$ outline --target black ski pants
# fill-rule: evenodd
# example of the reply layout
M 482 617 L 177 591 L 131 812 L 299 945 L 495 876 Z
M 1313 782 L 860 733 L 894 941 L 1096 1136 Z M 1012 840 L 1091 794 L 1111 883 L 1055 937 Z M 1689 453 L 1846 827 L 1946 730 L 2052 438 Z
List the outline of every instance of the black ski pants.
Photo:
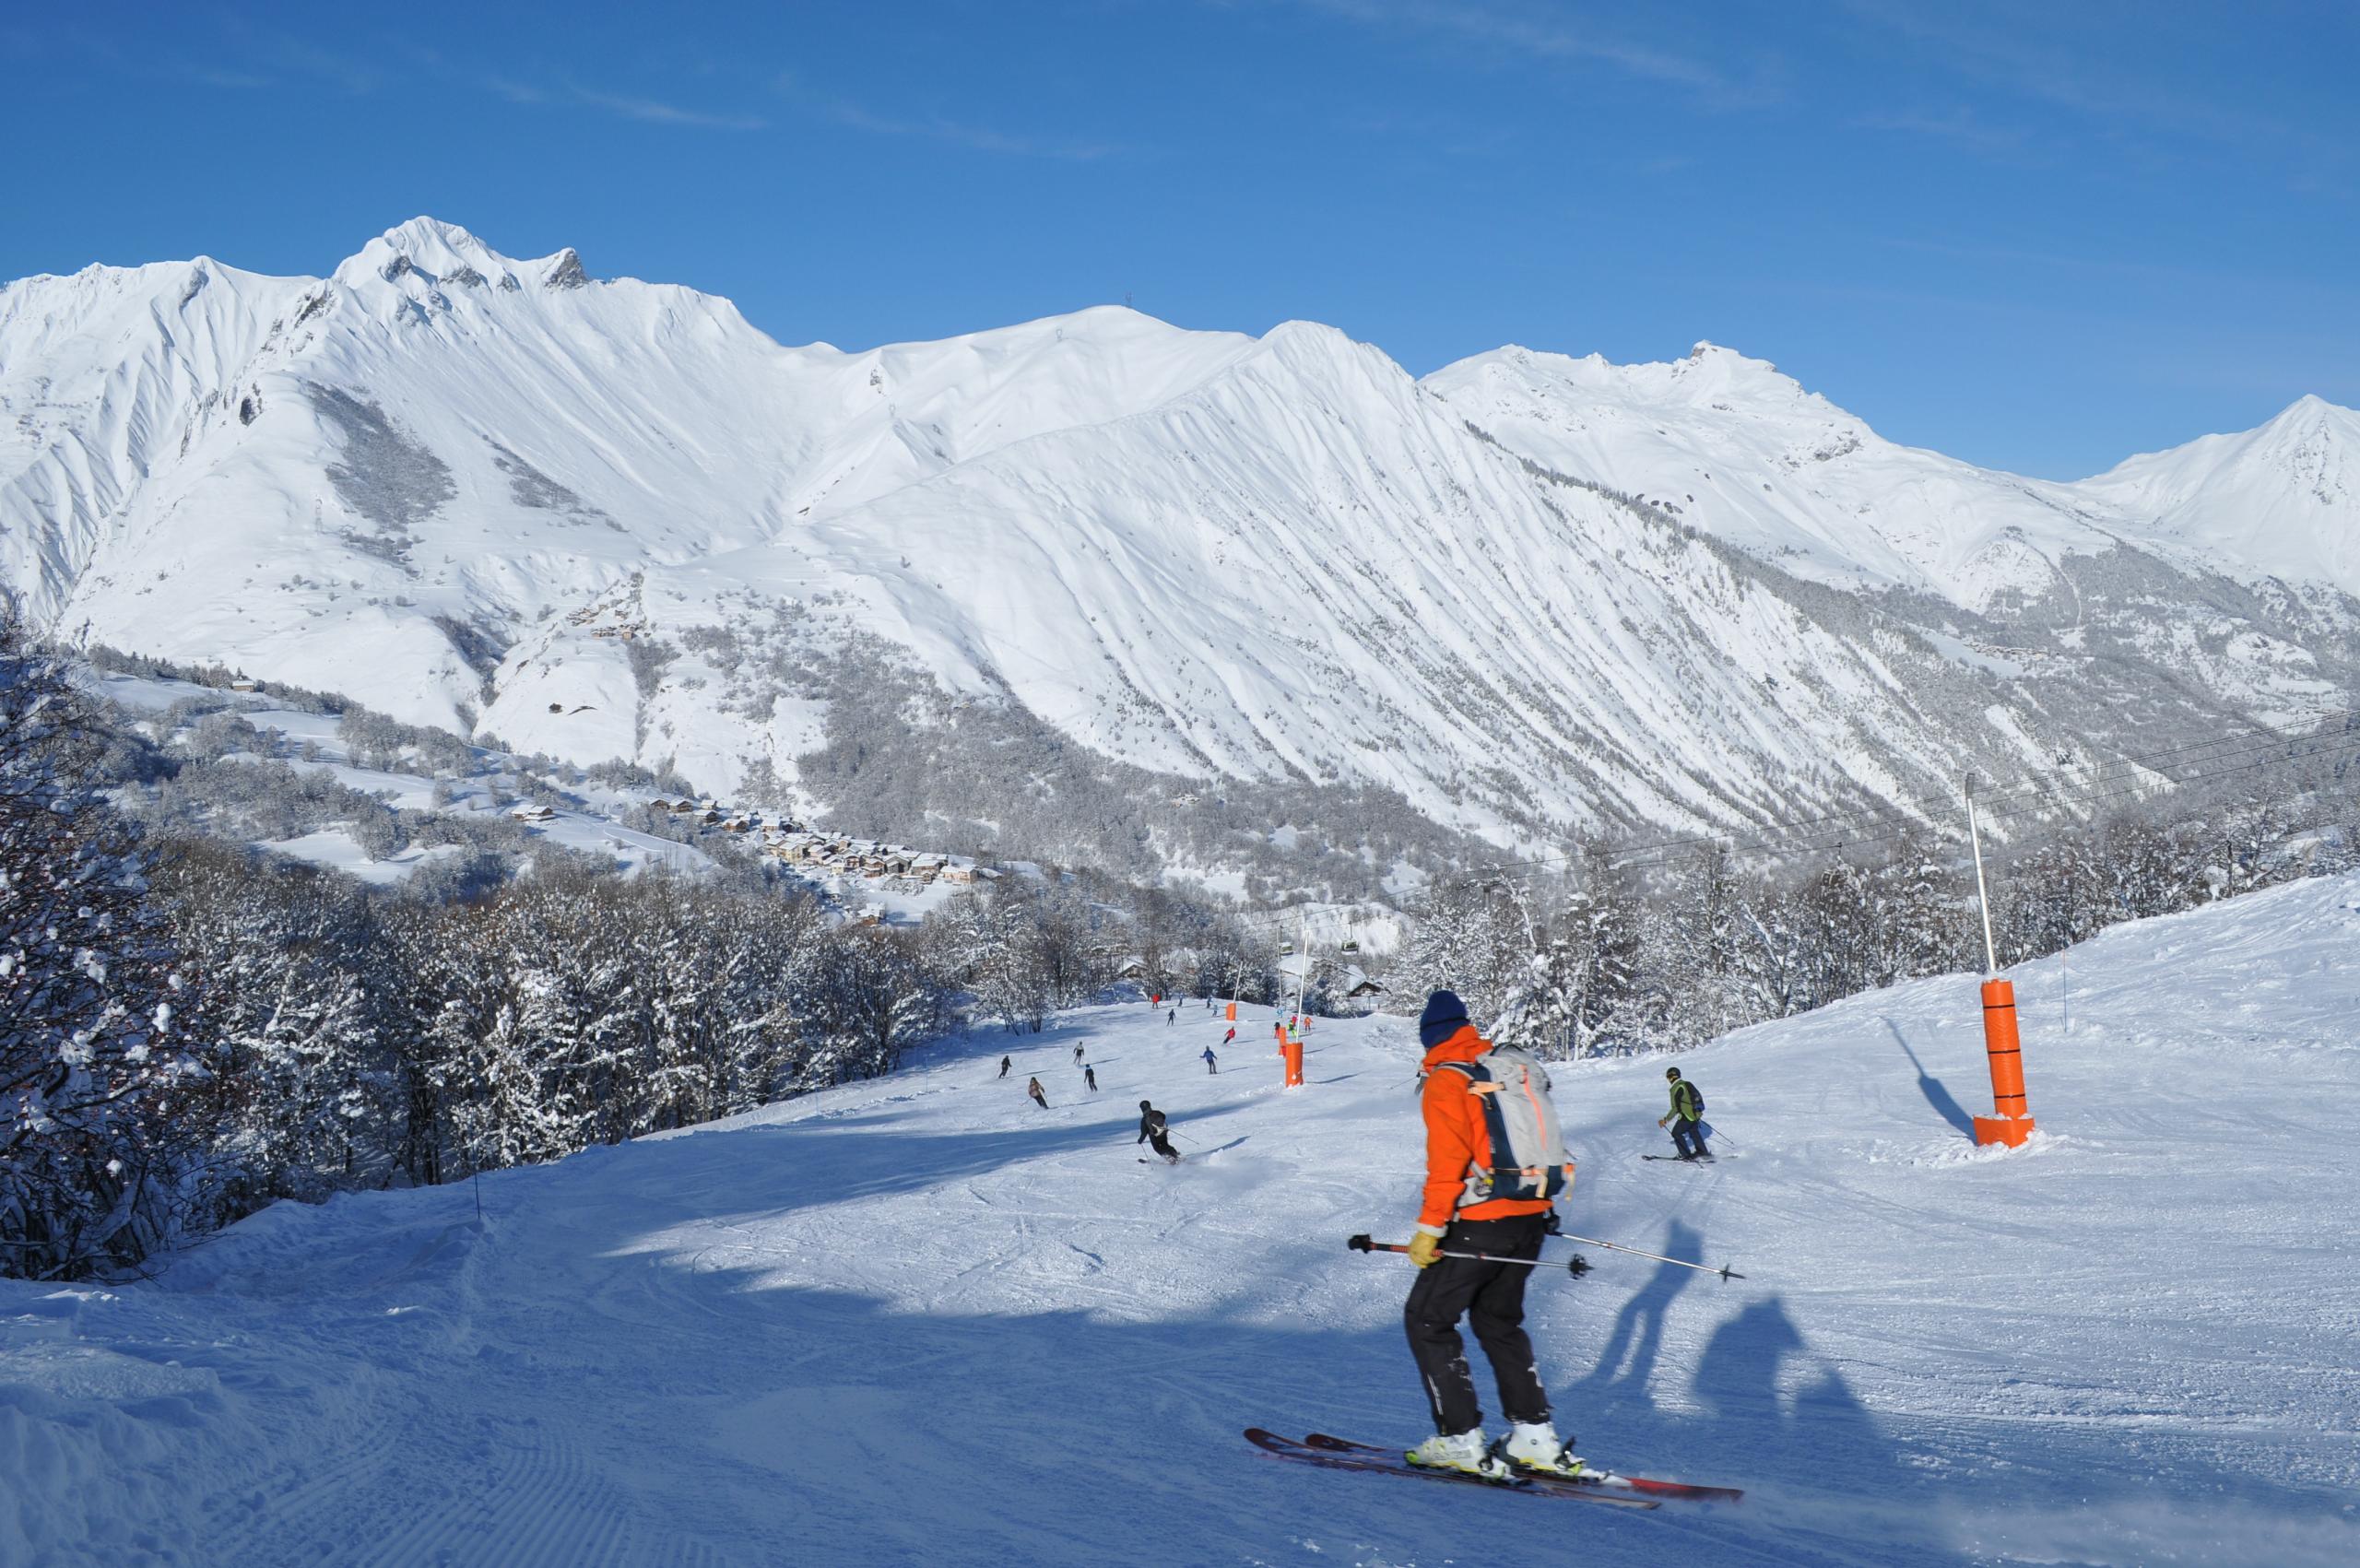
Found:
M 1504 1417 L 1516 1423 L 1549 1421 L 1551 1412 L 1528 1338 L 1522 1326 L 1525 1292 L 1531 1267 L 1445 1257 L 1419 1273 L 1404 1307 L 1408 1338 L 1423 1379 L 1437 1432 L 1455 1435 L 1480 1427 L 1483 1417 L 1457 1322 L 1464 1315 L 1491 1364 Z M 1538 1258 L 1550 1218 L 1545 1214 L 1450 1223 L 1441 1244 L 1446 1251 L 1478 1252 L 1503 1257 Z
M 1677 1149 L 1682 1157 L 1702 1157 L 1707 1153 L 1701 1121 L 1693 1122 L 1675 1117 L 1671 1125 L 1671 1135 Z
M 1179 1156 L 1163 1133 L 1157 1133 L 1150 1138 L 1150 1145 L 1157 1154 L 1171 1162 L 1177 1162 Z

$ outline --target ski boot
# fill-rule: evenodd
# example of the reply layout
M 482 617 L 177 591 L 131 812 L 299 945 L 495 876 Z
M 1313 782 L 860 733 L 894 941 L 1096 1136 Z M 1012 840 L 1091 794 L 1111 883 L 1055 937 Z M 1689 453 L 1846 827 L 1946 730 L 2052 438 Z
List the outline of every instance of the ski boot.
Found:
M 1535 1423 L 1513 1422 L 1510 1432 L 1493 1445 L 1492 1456 L 1515 1472 L 1576 1480 L 1587 1479 L 1592 1474 L 1579 1456 L 1574 1453 L 1571 1443 L 1560 1440 L 1550 1421 Z
M 1405 1455 L 1409 1463 L 1419 1468 L 1455 1470 L 1489 1480 L 1505 1481 L 1513 1479 L 1513 1470 L 1487 1444 L 1481 1427 L 1461 1434 L 1435 1434 Z

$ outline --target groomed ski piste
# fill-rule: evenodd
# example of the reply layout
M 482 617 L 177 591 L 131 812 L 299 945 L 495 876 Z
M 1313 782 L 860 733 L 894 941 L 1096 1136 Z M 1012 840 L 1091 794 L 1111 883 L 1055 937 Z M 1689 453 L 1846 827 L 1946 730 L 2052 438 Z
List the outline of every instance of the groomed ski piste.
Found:
M 1215 1078 L 1197 1055 L 1226 1027 L 1201 1008 L 1086 1008 L 1021 1039 L 980 1030 L 898 1072 L 704 1128 L 447 1187 L 276 1207 L 179 1257 L 152 1280 L 100 1288 L 0 1283 L 0 1560 L 12 1564 L 974 1564 L 2348 1563 L 2360 1560 L 2359 1155 L 2348 1132 L 2360 1080 L 2360 878 L 2294 883 L 2193 914 L 2120 927 L 2056 961 L 2015 970 L 2036 1137 L 2021 1150 L 1976 1150 L 1966 1118 L 1989 1107 L 1974 976 L 1910 983 L 1683 1055 L 1730 1157 L 1709 1168 L 1661 1163 L 1662 1059 L 1566 1065 L 1556 1092 L 1582 1172 L 1567 1228 L 1744 1273 L 1732 1282 L 1591 1250 L 1592 1274 L 1535 1278 L 1530 1323 L 1561 1422 L 1593 1457 L 1639 1474 L 1745 1488 L 1741 1504 L 1642 1513 L 1285 1463 L 1242 1441 L 1247 1425 L 1405 1444 L 1423 1435 L 1425 1412 L 1399 1326 L 1409 1265 L 1346 1251 L 1348 1233 L 1407 1234 L 1421 1161 L 1411 1026 L 1386 1019 L 1317 1023 L 1303 1090 L 1282 1091 L 1267 1008 L 1248 1008 Z M 1142 1096 L 1170 1112 L 1186 1162 L 1139 1164 L 1131 1140 Z M 1082 1094 L 1080 1042 L 1103 1088 Z

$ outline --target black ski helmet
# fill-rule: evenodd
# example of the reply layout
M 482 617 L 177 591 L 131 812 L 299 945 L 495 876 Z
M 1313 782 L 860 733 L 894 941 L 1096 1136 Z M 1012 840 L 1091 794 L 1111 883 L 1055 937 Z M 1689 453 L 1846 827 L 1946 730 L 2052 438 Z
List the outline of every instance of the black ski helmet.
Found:
M 1147 1111 L 1152 1108 L 1150 1101 L 1143 1099 L 1139 1103 L 1139 1108 L 1143 1111 Z
M 1680 1079 L 1682 1075 L 1679 1068 L 1675 1067 L 1666 1068 L 1666 1079 L 1675 1080 Z

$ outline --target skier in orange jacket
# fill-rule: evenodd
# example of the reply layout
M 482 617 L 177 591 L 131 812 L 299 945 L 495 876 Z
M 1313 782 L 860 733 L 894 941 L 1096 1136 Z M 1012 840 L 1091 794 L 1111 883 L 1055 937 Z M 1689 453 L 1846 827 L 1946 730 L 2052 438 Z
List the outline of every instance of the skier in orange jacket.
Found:
M 1431 1405 L 1436 1434 L 1409 1455 L 1413 1463 L 1504 1478 L 1519 1468 L 1577 1476 L 1583 1463 L 1555 1433 L 1548 1399 L 1522 1320 L 1528 1266 L 1441 1256 L 1444 1252 L 1536 1260 L 1552 1226 L 1553 1197 L 1570 1188 L 1573 1164 L 1564 1149 L 1544 1070 L 1522 1052 L 1497 1050 L 1473 1029 L 1458 996 L 1439 989 L 1428 1000 L 1419 1027 L 1424 1055 L 1421 1105 L 1427 1138 L 1427 1165 L 1417 1229 L 1408 1251 L 1420 1270 L 1405 1306 L 1405 1326 Z M 1464 1315 L 1490 1362 L 1510 1434 L 1497 1445 L 1486 1444 L 1480 1404 L 1457 1322 Z

